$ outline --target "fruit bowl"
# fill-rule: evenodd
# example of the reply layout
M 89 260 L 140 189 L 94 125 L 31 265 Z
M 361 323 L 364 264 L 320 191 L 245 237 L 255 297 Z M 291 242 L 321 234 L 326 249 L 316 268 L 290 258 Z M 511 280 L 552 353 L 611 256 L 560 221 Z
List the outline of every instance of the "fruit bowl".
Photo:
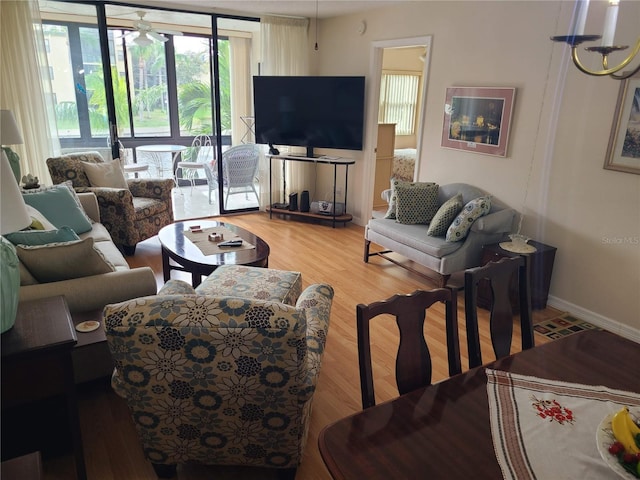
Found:
M 596 431 L 596 437 L 597 449 L 605 463 L 621 478 L 636 480 L 640 477 L 626 470 L 624 466 L 620 462 L 618 456 L 609 452 L 609 448 L 616 440 L 612 430 L 611 423 L 615 412 L 607 415 L 599 424 Z M 640 407 L 630 407 L 629 410 L 633 418 L 637 420 L 640 416 Z

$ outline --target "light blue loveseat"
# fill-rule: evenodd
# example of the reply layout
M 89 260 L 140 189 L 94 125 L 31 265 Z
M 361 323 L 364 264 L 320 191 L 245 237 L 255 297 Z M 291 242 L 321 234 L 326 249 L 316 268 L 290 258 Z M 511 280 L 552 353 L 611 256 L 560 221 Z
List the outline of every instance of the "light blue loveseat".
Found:
M 464 240 L 456 242 L 446 241 L 445 237 L 435 237 L 426 235 L 430 224 L 401 224 L 394 219 L 382 218 L 372 218 L 367 224 L 364 235 L 364 261 L 368 262 L 371 256 L 381 256 L 395 263 L 399 263 L 386 254 L 395 252 L 429 269 L 429 276 L 433 277 L 441 287 L 445 286 L 451 274 L 480 265 L 483 245 L 495 243 L 504 239 L 511 232 L 516 211 L 492 196 L 490 210 L 488 214 L 477 219 L 472 225 L 468 234 Z M 490 194 L 474 186 L 464 183 L 455 183 L 440 186 L 438 190 L 438 204 L 442 205 L 447 200 L 461 193 L 463 198 L 463 205 L 476 198 Z M 381 246 L 383 250 L 371 252 L 371 243 Z M 382 195 L 389 202 L 390 190 L 386 190 Z

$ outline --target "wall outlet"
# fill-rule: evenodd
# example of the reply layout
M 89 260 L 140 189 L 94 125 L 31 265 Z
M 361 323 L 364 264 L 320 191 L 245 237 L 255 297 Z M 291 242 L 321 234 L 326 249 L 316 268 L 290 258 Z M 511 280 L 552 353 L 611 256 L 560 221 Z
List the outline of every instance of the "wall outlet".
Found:
M 336 187 L 336 196 L 339 197 L 343 195 L 343 191 L 341 187 Z

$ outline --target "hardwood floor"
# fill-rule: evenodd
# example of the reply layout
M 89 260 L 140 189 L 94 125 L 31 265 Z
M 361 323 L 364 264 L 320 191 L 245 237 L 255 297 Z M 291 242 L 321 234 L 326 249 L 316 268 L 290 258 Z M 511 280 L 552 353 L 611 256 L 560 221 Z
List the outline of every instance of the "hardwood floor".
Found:
M 318 433 L 324 426 L 361 409 L 355 326 L 355 308 L 357 303 L 368 303 L 386 298 L 396 293 L 409 293 L 417 289 L 436 288 L 428 280 L 379 258 L 373 258 L 368 265 L 363 262 L 363 227 L 350 224 L 333 228 L 328 223 L 320 224 L 274 217 L 271 221 L 265 212 L 226 217 L 222 221 L 236 224 L 262 237 L 271 247 L 269 268 L 302 272 L 303 287 L 319 282 L 331 283 L 335 291 L 331 320 L 319 383 L 314 399 L 311 423 L 303 460 L 296 478 L 300 480 L 325 480 L 330 478 L 318 451 L 317 443 Z M 115 395 L 106 381 L 81 387 L 79 392 L 80 418 L 89 480 L 156 479 L 150 464 L 145 460 L 124 401 Z M 395 349 L 399 340 L 391 328 L 374 328 L 372 332 L 375 382 L 378 402 L 395 397 L 394 372 Z M 187 465 L 178 467 L 177 479 L 276 479 L 275 472 L 264 469 Z M 437 306 L 435 315 L 427 318 L 426 330 L 434 360 L 434 383 L 447 377 L 446 352 L 443 328 L 444 312 Z M 159 242 L 155 237 L 138 245 L 135 256 L 128 259 L 132 267 L 148 265 L 155 271 L 159 287 L 163 283 Z M 72 456 L 68 456 L 44 461 L 45 480 L 59 480 L 73 478 Z M 459 293 L 458 308 L 463 371 L 467 369 L 466 340 L 464 321 L 463 296 Z M 480 315 L 483 358 L 492 359 L 487 334 L 488 315 Z M 534 313 L 537 321 L 555 317 L 559 312 L 550 308 Z M 190 279 L 180 272 L 173 272 L 174 278 Z M 536 333 L 536 343 L 549 341 Z M 520 338 L 517 326 L 514 338 Z

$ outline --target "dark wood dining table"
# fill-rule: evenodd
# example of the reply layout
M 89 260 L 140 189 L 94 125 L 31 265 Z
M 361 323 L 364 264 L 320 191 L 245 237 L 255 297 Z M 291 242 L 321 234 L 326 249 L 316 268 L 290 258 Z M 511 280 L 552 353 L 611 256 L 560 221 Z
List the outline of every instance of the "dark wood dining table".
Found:
M 640 393 L 640 344 L 606 331 L 591 330 L 574 334 L 473 369 L 436 384 L 419 389 L 340 420 L 324 428 L 319 435 L 319 449 L 326 466 L 334 479 L 466 479 L 474 478 L 491 479 L 502 479 L 502 473 L 495 454 L 490 425 L 486 368 L 494 369 L 566 382 L 605 386 L 614 389 Z

